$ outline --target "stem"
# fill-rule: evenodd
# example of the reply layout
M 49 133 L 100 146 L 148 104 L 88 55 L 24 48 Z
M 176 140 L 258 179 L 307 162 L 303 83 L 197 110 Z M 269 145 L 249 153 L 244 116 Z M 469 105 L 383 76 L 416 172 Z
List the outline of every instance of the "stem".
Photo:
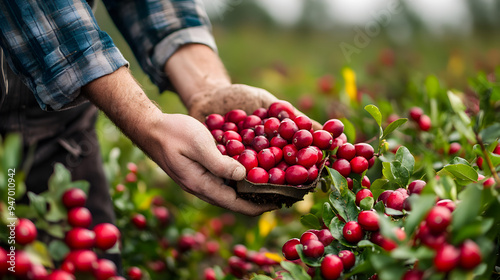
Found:
M 496 188 L 500 188 L 500 178 L 497 173 L 494 166 L 493 165 L 491 160 L 486 149 L 482 140 L 479 134 L 476 134 L 476 139 L 481 148 L 482 152 L 483 152 L 484 158 L 491 173 L 496 183 Z

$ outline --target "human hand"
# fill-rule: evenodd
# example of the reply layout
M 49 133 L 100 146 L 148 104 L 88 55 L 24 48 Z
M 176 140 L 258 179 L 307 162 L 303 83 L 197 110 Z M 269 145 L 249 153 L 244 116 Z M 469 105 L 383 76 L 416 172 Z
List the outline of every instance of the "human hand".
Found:
M 267 108 L 279 99 L 264 89 L 241 84 L 233 84 L 215 90 L 203 92 L 192 96 L 186 105 L 190 115 L 202 122 L 205 121 L 206 116 L 215 113 L 223 115 L 229 111 L 235 109 L 242 109 L 248 114 L 252 114 L 257 108 Z M 322 125 L 313 120 L 313 129 L 317 130 L 322 128 Z M 305 115 L 295 108 L 295 115 Z
M 237 181 L 243 180 L 246 174 L 245 169 L 238 161 L 228 156 L 222 155 L 217 148 L 213 138 L 209 131 L 199 122 L 192 117 L 180 114 L 165 114 L 158 131 L 163 131 L 164 135 L 160 149 L 151 156 L 170 177 L 185 191 L 190 193 L 207 202 L 230 210 L 252 216 L 260 215 L 264 212 L 277 209 L 277 206 L 269 204 L 256 204 L 238 197 L 234 189 L 224 183 L 224 178 Z

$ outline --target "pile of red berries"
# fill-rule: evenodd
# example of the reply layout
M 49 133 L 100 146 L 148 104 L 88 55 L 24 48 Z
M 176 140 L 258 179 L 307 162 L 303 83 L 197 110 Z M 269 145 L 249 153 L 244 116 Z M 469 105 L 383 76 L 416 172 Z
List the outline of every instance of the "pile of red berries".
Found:
M 11 275 L 17 279 L 42 279 L 46 280 L 57 279 L 75 279 L 75 275 L 92 275 L 96 279 L 125 279 L 117 275 L 117 269 L 115 264 L 111 261 L 107 259 L 99 259 L 94 249 L 101 251 L 105 251 L 115 246 L 120 238 L 120 232 L 117 227 L 109 223 L 101 223 L 89 229 L 92 222 L 92 216 L 89 210 L 84 206 L 86 202 L 87 197 L 84 191 L 78 188 L 70 188 L 63 193 L 62 202 L 67 210 L 67 223 L 71 228 L 66 233 L 64 241 L 70 250 L 63 260 L 59 268 L 53 270 L 49 273 L 44 266 L 36 262 L 32 262 L 29 256 L 22 247 L 34 242 L 37 237 L 38 233 L 36 226 L 31 220 L 24 218 L 19 219 L 15 228 L 15 240 L 16 244 L 22 246 L 15 249 L 15 272 L 4 270 L 4 266 L 3 258 L 7 259 L 7 252 L 0 248 L 0 276 L 7 274 Z
M 285 101 L 279 101 L 270 105 L 268 109 L 260 108 L 248 116 L 245 111 L 237 109 L 229 112 L 224 115 L 214 114 L 207 116 L 205 123 L 206 127 L 210 130 L 217 143 L 218 148 L 222 154 L 230 156 L 236 159 L 246 168 L 247 180 L 253 183 L 262 183 L 298 186 L 314 182 L 318 176 L 323 159 L 323 151 L 332 150 L 345 142 L 344 127 L 343 123 L 335 118 L 324 123 L 323 129 L 314 131 L 312 127 L 312 120 L 304 115 L 295 115 L 295 110 L 291 104 Z

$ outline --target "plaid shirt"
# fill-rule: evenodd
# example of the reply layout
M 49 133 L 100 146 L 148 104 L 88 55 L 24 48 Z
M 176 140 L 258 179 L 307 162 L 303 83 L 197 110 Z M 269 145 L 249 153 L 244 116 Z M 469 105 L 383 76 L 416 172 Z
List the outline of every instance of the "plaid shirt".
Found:
M 80 88 L 93 80 L 113 72 L 120 67 L 128 64 L 107 33 L 99 28 L 89 5 L 83 0 L 1 0 L 0 5 L 0 46 L 5 51 L 8 62 L 33 92 L 41 108 L 45 110 L 58 110 L 78 103 L 83 99 L 79 97 Z M 163 69 L 166 61 L 181 45 L 188 43 L 199 43 L 207 45 L 216 50 L 215 42 L 210 32 L 210 23 L 201 3 L 197 0 L 174 0 L 170 1 L 156 0 L 102 0 L 116 25 L 127 41 L 143 69 L 160 90 L 173 89 Z

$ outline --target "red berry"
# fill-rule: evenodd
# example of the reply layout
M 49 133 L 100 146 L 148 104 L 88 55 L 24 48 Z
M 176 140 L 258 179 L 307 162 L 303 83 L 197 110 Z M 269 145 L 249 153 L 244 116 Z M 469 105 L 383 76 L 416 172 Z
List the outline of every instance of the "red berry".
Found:
M 441 206 L 434 206 L 429 212 L 426 218 L 426 222 L 429 229 L 432 233 L 437 234 L 444 232 L 448 226 L 451 222 L 452 215 L 450 210 L 448 208 Z
M 343 250 L 339 252 L 338 256 L 341 260 L 344 268 L 346 270 L 348 270 L 355 266 L 355 261 L 356 261 L 354 253 L 348 250 Z
M 280 126 L 278 130 L 280 136 L 286 140 L 289 141 L 291 141 L 295 133 L 299 130 L 297 124 L 292 120 L 288 118 L 287 118 L 282 121 L 281 120 Z
M 303 166 L 299 165 L 292 165 L 285 170 L 285 179 L 288 184 L 293 185 L 300 185 L 305 183 L 308 179 L 308 173 L 307 169 Z
M 338 256 L 331 254 L 325 256 L 321 263 L 320 270 L 322 275 L 324 279 L 329 280 L 334 280 L 339 278 L 342 273 L 344 269 L 342 261 Z
M 278 135 L 278 130 L 280 126 L 280 120 L 274 117 L 273 117 L 266 119 L 264 122 L 264 129 L 266 136 L 270 138 L 274 137 Z
M 83 207 L 77 207 L 70 209 L 68 212 L 67 219 L 68 217 L 68 223 L 73 227 L 78 227 L 87 228 L 91 225 L 92 221 L 92 216 L 90 212 L 87 208 Z
M 248 152 L 251 150 L 246 150 L 242 152 L 238 158 L 238 161 L 245 167 L 247 175 L 252 168 L 253 168 L 258 166 L 258 162 L 257 155 L 255 152 Z
M 16 243 L 23 245 L 29 244 L 35 240 L 37 236 L 37 231 L 36 227 L 32 221 L 28 219 L 24 218 L 20 218 L 18 221 L 17 225 L 15 227 L 15 239 Z
M 466 240 L 460 247 L 460 259 L 459 263 L 461 267 L 467 270 L 469 270 L 473 269 L 481 263 L 482 259 L 482 255 L 479 247 L 474 241 L 470 240 Z
M 349 161 L 345 159 L 337 159 L 336 161 L 332 163 L 332 168 L 339 172 L 339 173 L 345 177 L 349 176 L 349 175 L 351 172 L 351 166 Z
M 356 194 L 356 198 L 355 202 L 357 206 L 359 206 L 361 201 L 365 198 L 368 197 L 372 197 L 373 199 L 373 195 L 372 192 L 368 189 L 360 189 Z
M 306 257 L 314 258 L 318 258 L 322 256 L 324 252 L 324 245 L 318 240 L 311 239 L 306 241 L 305 241 L 303 245 L 303 252 Z
M 371 159 L 374 155 L 374 148 L 370 145 L 366 143 L 358 143 L 354 145 L 356 153 L 356 156 L 361 156 L 367 159 L 367 160 Z
M 410 118 L 413 120 L 418 122 L 421 117 L 423 114 L 423 110 L 419 107 L 412 107 L 409 111 Z
M 208 129 L 211 130 L 217 129 L 221 129 L 225 122 L 225 120 L 223 116 L 218 114 L 211 114 L 207 116 L 205 120 L 205 124 L 206 124 Z
M 120 232 L 118 228 L 114 225 L 110 223 L 100 223 L 93 228 L 95 235 L 95 246 L 102 250 L 107 250 L 113 247 L 120 238 Z
M 298 254 L 297 250 L 295 246 L 300 244 L 300 240 L 297 238 L 293 238 L 284 243 L 283 248 L 282 246 L 282 251 L 284 258 L 290 261 L 296 260 L 300 258 Z
M 429 131 L 431 127 L 431 121 L 430 117 L 426 115 L 422 115 L 419 120 L 418 122 L 419 128 L 423 131 Z
M 258 152 L 257 156 L 258 162 L 260 167 L 265 168 L 263 169 L 268 170 L 274 167 L 276 162 L 275 157 L 271 150 L 267 148 L 265 148 Z
M 255 136 L 255 138 L 253 140 L 251 145 L 254 150 L 258 152 L 262 150 L 263 149 L 267 148 L 270 146 L 270 142 L 269 141 L 265 136 L 259 135 L 260 136 Z
M 322 129 L 327 131 L 332 134 L 332 137 L 335 138 L 339 137 L 343 132 L 344 130 L 344 125 L 340 120 L 336 119 L 331 119 L 324 123 L 324 124 Z
M 77 207 L 81 207 L 85 206 L 86 201 L 87 197 L 86 193 L 82 190 L 78 188 L 69 188 L 69 189 L 65 191 L 62 197 L 62 201 L 66 208 L 71 209 L 69 208 Z
M 353 159 L 356 155 L 356 151 L 354 145 L 353 145 L 350 143 L 346 143 L 341 146 L 338 149 L 336 154 L 338 158 L 349 160 Z
M 113 276 L 115 276 L 117 272 L 117 268 L 115 264 L 115 263 L 110 260 L 106 259 L 98 259 L 94 264 L 92 270 L 92 272 L 96 280 L 106 280 Z
M 367 170 L 368 168 L 368 161 L 366 158 L 359 156 L 357 156 L 352 159 L 351 159 L 350 163 L 351 167 L 351 171 L 355 173 L 360 174 Z
M 299 129 L 303 129 L 309 131 L 312 129 L 312 120 L 308 117 L 304 115 L 300 115 L 296 117 L 293 120 L 297 125 Z
M 361 211 L 358 216 L 358 223 L 359 223 L 363 230 L 370 231 L 375 231 L 379 230 L 379 218 L 378 214 L 374 211 Z
M 68 246 L 69 248 L 74 249 L 89 249 L 93 247 L 95 243 L 95 234 L 93 231 L 83 228 L 73 228 L 67 232 L 65 238 L 65 242 Z
M 458 266 L 460 259 L 460 250 L 449 244 L 445 244 L 440 248 L 437 251 L 433 261 L 435 267 L 437 271 L 444 272 L 448 272 L 452 270 Z
M 301 129 L 296 132 L 295 133 L 292 139 L 292 143 L 298 148 L 296 149 L 301 149 L 310 146 L 313 142 L 313 137 L 310 131 L 308 130 Z
M 409 194 L 420 194 L 423 189 L 426 185 L 426 182 L 422 180 L 413 180 L 408 186 L 408 190 Z
M 343 235 L 346 240 L 351 243 L 357 243 L 363 239 L 364 233 L 361 227 L 357 222 L 353 221 L 349 221 L 344 225 L 343 230 Z
M 147 221 L 145 216 L 139 213 L 134 213 L 131 219 L 132 223 L 137 227 L 135 228 L 141 229 L 141 230 L 146 228 L 147 226 Z
M 286 183 L 285 176 L 285 171 L 282 170 L 276 167 L 275 167 L 273 168 L 272 168 L 268 171 L 269 175 L 269 180 L 268 182 L 272 184 L 284 185 Z
M 131 280 L 141 280 L 142 278 L 142 273 L 141 269 L 135 266 L 128 268 L 127 273 L 128 275 Z
M 322 150 L 332 149 L 331 148 L 331 147 L 334 141 L 332 136 L 328 131 L 324 130 L 317 130 L 312 133 L 313 139 L 313 145 L 316 146 Z
M 254 167 L 248 172 L 247 176 L 247 180 L 254 183 L 267 183 L 269 179 L 269 175 L 266 170 L 260 167 Z
M 296 163 L 306 168 L 309 168 L 314 165 L 318 162 L 318 155 L 317 151 L 313 148 L 308 147 L 299 150 L 296 155 Z

